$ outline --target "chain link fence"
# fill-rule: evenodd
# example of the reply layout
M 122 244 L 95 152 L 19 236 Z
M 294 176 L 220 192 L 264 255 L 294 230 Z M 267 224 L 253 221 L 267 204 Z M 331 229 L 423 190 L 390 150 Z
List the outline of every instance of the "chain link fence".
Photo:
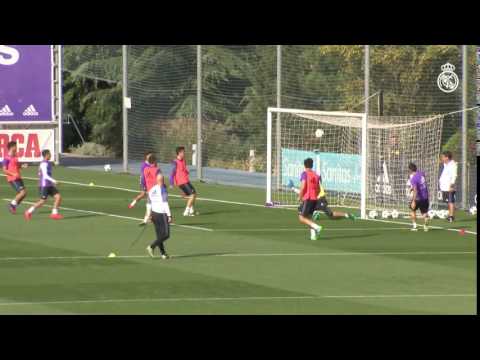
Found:
M 201 166 L 202 180 L 220 183 L 264 187 L 266 158 L 266 109 L 271 106 L 313 110 L 365 112 L 365 47 L 352 45 L 180 45 L 128 45 L 128 63 L 127 90 L 133 106 L 128 111 L 128 159 L 131 163 L 130 169 L 134 171 L 146 151 L 155 150 L 161 163 L 168 164 L 175 155 L 175 146 L 186 146 L 193 177 Z M 423 116 L 455 112 L 463 109 L 463 58 L 462 45 L 370 45 L 369 92 L 369 116 Z M 64 49 L 64 71 L 75 77 L 83 77 L 119 85 L 122 80 L 122 45 L 66 45 Z M 468 180 L 465 191 L 459 186 L 459 204 L 465 198 L 467 207 L 472 203 L 476 193 L 475 126 L 479 111 L 467 111 L 467 159 L 462 159 L 462 112 L 445 116 L 442 132 L 441 150 L 451 150 L 459 164 L 458 185 L 462 184 L 462 168 L 466 167 Z M 466 70 L 466 109 L 476 106 L 477 48 L 467 45 Z M 440 90 L 438 79 L 446 64 L 452 64 L 459 81 L 457 90 L 447 93 Z M 201 155 L 199 151 L 198 139 L 201 139 Z

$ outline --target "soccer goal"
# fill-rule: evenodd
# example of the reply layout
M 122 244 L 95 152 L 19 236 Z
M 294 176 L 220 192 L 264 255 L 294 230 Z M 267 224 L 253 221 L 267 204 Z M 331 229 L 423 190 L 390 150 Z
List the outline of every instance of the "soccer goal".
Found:
M 299 188 L 304 159 L 311 157 L 314 161 L 314 169 L 322 176 L 322 184 L 326 192 L 329 203 L 333 206 L 360 209 L 361 218 L 367 218 L 367 210 L 396 210 L 405 214 L 408 210 L 409 178 L 408 163 L 413 162 L 425 172 L 432 200 L 436 198 L 439 165 L 438 158 L 440 151 L 443 116 L 437 115 L 420 117 L 386 116 L 367 116 L 363 113 L 333 112 L 275 108 L 268 108 L 267 123 L 267 180 L 266 203 L 270 206 L 298 206 L 297 195 L 291 190 L 291 186 Z

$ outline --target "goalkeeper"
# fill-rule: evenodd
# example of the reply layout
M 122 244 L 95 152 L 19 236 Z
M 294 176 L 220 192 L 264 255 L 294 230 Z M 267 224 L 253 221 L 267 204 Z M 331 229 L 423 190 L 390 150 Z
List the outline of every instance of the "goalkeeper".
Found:
M 321 178 L 320 176 L 319 192 L 315 209 L 311 218 L 315 221 L 319 220 L 322 211 L 332 220 L 346 218 L 351 220 L 355 220 L 356 218 L 352 213 L 346 213 L 338 211 L 334 211 L 328 206 L 328 202 L 326 198 L 326 194 L 325 190 L 321 184 Z M 290 180 L 288 186 L 293 191 L 298 194 L 301 191 L 295 188 L 292 180 Z

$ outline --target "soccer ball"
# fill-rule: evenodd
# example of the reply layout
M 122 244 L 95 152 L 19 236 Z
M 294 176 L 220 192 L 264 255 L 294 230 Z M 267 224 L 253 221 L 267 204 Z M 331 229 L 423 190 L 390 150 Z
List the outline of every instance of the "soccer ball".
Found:
M 104 164 L 104 168 L 105 172 L 110 172 L 112 169 L 110 164 L 106 164 L 105 166 Z
M 375 210 L 371 210 L 368 215 L 370 217 L 368 218 L 374 219 L 378 217 L 378 212 Z
M 434 210 L 429 210 L 428 212 L 428 216 L 430 219 L 434 219 L 437 215 L 437 212 Z
M 472 206 L 469 210 L 470 214 L 472 215 L 476 215 L 477 213 L 477 208 L 476 206 Z
M 399 215 L 399 213 L 395 208 L 393 211 L 392 209 L 391 215 L 393 219 L 398 219 Z
M 324 135 L 324 131 L 321 129 L 317 129 L 315 132 L 315 136 L 318 138 L 320 138 Z
M 446 218 L 448 215 L 448 211 L 446 210 L 438 210 L 436 214 L 439 219 L 446 219 Z
M 383 210 L 382 213 L 382 218 L 386 219 L 390 217 L 391 214 L 390 213 L 388 210 Z

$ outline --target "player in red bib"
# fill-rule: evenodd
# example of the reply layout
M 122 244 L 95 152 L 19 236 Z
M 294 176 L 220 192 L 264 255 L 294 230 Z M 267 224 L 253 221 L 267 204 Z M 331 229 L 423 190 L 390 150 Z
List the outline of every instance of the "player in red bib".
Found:
M 302 202 L 298 209 L 299 213 L 299 222 L 306 225 L 310 228 L 311 234 L 311 240 L 318 240 L 322 227 L 311 220 L 312 215 L 316 209 L 317 205 L 318 197 L 320 190 L 320 176 L 313 171 L 313 159 L 309 158 L 304 161 L 305 170 L 301 175 L 300 182 L 301 180 L 301 185 L 299 193 L 299 200 Z
M 158 175 L 162 173 L 158 166 L 156 157 L 152 154 L 148 155 L 148 160 L 142 168 L 142 175 L 144 187 L 147 194 L 156 184 Z M 151 198 L 147 197 L 146 211 L 145 216 L 143 222 L 138 225 L 142 226 L 146 225 L 150 218 L 151 214 L 151 204 L 150 199 Z
M 177 156 L 172 162 L 172 171 L 170 177 L 170 187 L 174 187 L 172 186 L 175 185 L 179 187 L 185 195 L 187 202 L 186 208 L 182 216 L 195 216 L 193 205 L 194 206 L 197 195 L 196 190 L 190 182 L 189 177 L 189 172 L 186 164 L 185 157 L 185 148 L 182 146 L 176 148 L 176 152 Z
M 130 209 L 134 208 L 137 202 L 146 196 L 146 189 L 144 175 L 144 169 L 149 166 L 149 157 L 153 155 L 152 151 L 145 153 L 144 160 L 142 163 L 140 170 L 140 192 L 132 201 L 128 206 L 129 210 Z
M 11 213 L 15 215 L 17 206 L 21 203 L 26 196 L 26 189 L 22 180 L 20 170 L 21 167 L 28 167 L 25 163 L 22 166 L 18 160 L 17 153 L 17 146 L 16 142 L 12 141 L 7 144 L 8 154 L 4 157 L 3 164 L 3 171 L 6 176 L 8 183 L 13 187 L 16 192 L 15 198 L 8 204 L 8 208 Z

